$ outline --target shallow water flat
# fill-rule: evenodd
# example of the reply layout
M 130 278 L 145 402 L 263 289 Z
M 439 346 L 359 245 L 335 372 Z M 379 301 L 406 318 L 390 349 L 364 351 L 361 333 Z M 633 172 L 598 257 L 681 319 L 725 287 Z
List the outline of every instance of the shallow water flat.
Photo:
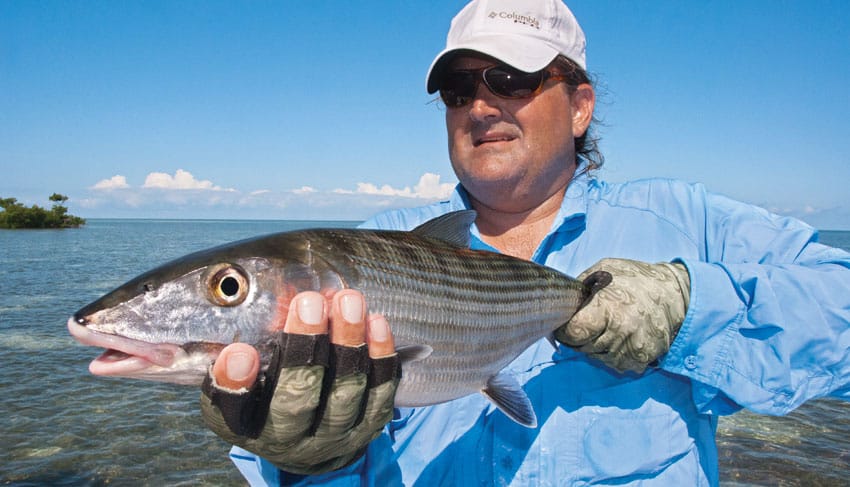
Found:
M 174 385 L 92 377 L 86 369 L 97 350 L 77 345 L 68 335 L 65 322 L 71 312 L 154 265 L 195 250 L 259 234 L 317 226 L 354 226 L 349 222 L 127 220 L 91 220 L 84 228 L 71 230 L 0 231 L 0 358 L 4 366 L 0 379 L 0 432 L 0 485 L 239 485 L 241 478 L 226 456 L 229 446 L 203 427 L 197 410 L 198 390 Z M 850 475 L 850 404 L 832 400 L 817 400 L 780 419 L 741 413 L 721 419 L 718 437 L 723 485 L 845 485 Z M 822 241 L 850 250 L 850 232 L 822 232 Z

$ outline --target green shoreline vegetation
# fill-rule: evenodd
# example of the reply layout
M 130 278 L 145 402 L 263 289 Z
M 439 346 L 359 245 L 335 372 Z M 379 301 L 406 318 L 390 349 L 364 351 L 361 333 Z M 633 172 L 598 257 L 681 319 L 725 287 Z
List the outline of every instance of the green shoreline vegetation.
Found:
M 85 224 L 85 219 L 67 213 L 68 209 L 63 204 L 69 197 L 54 192 L 48 199 L 54 203 L 50 210 L 35 205 L 27 207 L 18 202 L 16 198 L 0 198 L 0 229 L 44 229 L 67 228 L 77 228 Z

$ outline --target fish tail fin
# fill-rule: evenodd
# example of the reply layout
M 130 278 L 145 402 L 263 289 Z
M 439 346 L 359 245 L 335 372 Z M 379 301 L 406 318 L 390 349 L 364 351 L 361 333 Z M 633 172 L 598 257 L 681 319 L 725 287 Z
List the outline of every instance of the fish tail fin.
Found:
M 585 292 L 582 301 L 579 306 L 579 309 L 588 304 L 589 302 L 598 291 L 610 284 L 613 278 L 609 272 L 605 271 L 595 271 L 583 280 L 583 284 L 585 287 Z
M 485 388 L 480 391 L 486 397 L 504 413 L 513 420 L 518 423 L 529 428 L 536 428 L 537 424 L 537 419 L 531 403 L 529 399 L 515 378 L 505 373 L 501 373 L 494 376 L 489 379 Z

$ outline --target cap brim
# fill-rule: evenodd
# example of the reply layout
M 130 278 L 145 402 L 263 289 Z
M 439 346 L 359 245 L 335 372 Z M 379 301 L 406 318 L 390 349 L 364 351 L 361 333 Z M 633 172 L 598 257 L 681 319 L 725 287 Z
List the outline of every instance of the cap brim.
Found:
M 513 36 L 501 34 L 501 35 L 479 37 L 472 41 L 454 45 L 444 50 L 436 56 L 429 69 L 426 79 L 426 87 L 429 94 L 435 93 L 438 89 L 446 65 L 461 51 L 473 51 L 496 59 L 524 72 L 534 72 L 542 69 L 549 65 L 558 55 L 558 50 L 542 43 L 539 39 L 530 39 L 524 36 Z

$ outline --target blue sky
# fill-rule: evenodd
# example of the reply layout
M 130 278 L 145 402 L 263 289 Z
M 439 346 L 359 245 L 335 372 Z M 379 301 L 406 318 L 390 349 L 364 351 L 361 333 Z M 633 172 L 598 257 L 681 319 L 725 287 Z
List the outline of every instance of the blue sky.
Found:
M 360 219 L 387 207 L 419 205 L 441 197 L 455 181 L 448 162 L 442 109 L 424 90 L 424 75 L 434 55 L 442 49 L 450 18 L 464 5 L 461 1 L 400 2 L 42 1 L 6 0 L 0 3 L 0 195 L 46 206 L 52 191 L 68 195 L 71 212 L 89 218 L 103 217 Z M 602 148 L 607 160 L 600 177 L 611 181 L 660 176 L 704 183 L 713 191 L 799 217 L 822 229 L 850 229 L 850 1 L 787 1 L 619 1 L 575 0 L 568 2 L 588 36 L 588 68 L 599 80 Z

